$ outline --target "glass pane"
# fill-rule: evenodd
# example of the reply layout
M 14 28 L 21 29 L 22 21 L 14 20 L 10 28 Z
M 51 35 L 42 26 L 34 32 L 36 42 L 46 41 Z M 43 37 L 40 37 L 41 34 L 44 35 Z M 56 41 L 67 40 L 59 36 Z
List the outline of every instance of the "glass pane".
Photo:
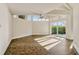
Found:
M 52 34 L 57 34 L 57 26 L 52 26 Z
M 40 21 L 39 18 L 41 17 L 34 15 L 36 16 L 32 16 L 32 20 L 35 21 Z
M 63 22 L 58 22 L 58 34 L 65 34 L 65 23 Z
M 58 26 L 58 34 L 65 34 L 65 26 Z

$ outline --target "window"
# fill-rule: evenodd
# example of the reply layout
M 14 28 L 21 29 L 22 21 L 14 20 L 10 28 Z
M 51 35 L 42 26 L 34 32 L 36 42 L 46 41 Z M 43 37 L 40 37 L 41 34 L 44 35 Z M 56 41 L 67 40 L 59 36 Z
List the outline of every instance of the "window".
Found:
M 61 22 L 54 22 L 50 24 L 52 30 L 52 34 L 65 34 L 65 30 L 66 32 L 65 27 L 65 22 L 59 21 Z
M 39 20 L 40 16 L 34 15 L 36 16 L 32 16 L 32 21 L 40 21 L 40 18 Z
M 26 18 L 28 21 L 50 21 L 48 19 L 44 18 L 42 18 L 38 15 L 27 15 Z
M 39 18 L 41 17 L 37 15 L 33 15 L 35 16 L 32 16 L 32 21 L 48 21 L 48 19 L 44 18 Z

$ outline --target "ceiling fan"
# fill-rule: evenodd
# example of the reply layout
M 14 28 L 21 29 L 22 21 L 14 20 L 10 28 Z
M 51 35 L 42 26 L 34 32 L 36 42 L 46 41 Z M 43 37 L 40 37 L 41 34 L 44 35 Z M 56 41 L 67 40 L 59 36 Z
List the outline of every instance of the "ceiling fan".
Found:
M 45 17 L 45 15 L 41 14 L 40 15 L 40 19 L 46 18 Z

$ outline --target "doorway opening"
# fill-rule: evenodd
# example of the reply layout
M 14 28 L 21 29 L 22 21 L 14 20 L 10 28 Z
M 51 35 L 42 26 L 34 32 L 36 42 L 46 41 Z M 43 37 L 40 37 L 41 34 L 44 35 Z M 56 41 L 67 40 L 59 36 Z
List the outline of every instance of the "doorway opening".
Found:
M 53 35 L 60 37 L 64 37 L 65 39 L 66 35 L 66 18 L 62 16 L 55 16 L 57 17 L 52 19 L 54 20 L 50 21 L 50 34 Z

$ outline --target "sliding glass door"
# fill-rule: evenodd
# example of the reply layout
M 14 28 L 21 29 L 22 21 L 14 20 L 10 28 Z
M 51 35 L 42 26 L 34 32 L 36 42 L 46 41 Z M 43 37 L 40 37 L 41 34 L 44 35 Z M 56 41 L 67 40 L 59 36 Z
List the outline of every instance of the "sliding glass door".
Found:
M 58 34 L 56 35 L 61 34 L 66 34 L 65 26 L 65 22 L 61 21 L 59 22 L 52 22 L 50 28 L 51 26 L 51 34 Z

